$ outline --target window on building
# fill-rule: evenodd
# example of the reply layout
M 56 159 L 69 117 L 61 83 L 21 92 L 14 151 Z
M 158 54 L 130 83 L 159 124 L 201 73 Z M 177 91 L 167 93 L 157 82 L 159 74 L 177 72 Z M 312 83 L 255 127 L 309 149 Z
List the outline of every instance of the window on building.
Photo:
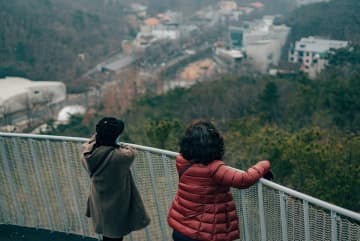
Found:
M 41 92 L 38 90 L 33 91 L 34 94 L 39 94 Z

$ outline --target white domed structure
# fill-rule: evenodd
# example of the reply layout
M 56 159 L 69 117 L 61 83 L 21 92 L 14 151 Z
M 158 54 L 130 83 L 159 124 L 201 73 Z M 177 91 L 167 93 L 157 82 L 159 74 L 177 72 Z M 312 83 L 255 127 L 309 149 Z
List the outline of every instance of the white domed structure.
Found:
M 69 106 L 66 106 L 61 109 L 58 115 L 57 120 L 58 121 L 62 123 L 67 123 L 72 115 L 80 115 L 84 114 L 86 110 L 84 106 L 78 105 L 73 105 Z

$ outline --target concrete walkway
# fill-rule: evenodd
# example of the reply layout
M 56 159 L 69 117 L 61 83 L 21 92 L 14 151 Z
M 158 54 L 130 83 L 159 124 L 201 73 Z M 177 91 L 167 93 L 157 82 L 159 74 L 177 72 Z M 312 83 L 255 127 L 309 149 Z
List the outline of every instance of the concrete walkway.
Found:
M 97 239 L 91 238 L 84 238 L 81 236 L 72 234 L 68 234 L 59 232 L 51 232 L 47 230 L 41 229 L 27 228 L 18 226 L 10 225 L 0 225 L 0 240 L 3 241 L 98 241 Z

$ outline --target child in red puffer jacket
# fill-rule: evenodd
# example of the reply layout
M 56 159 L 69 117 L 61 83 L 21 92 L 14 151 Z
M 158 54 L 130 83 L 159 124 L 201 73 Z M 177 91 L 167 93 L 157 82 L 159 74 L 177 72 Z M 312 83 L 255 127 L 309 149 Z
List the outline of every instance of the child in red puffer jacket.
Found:
M 230 187 L 243 188 L 247 188 L 257 182 L 261 177 L 272 178 L 269 161 L 261 161 L 244 172 L 238 170 L 225 165 L 222 160 L 224 153 L 224 146 L 223 139 L 219 132 L 210 121 L 204 120 L 200 120 L 194 122 L 188 126 L 180 142 L 180 153 L 176 159 L 176 166 L 180 177 L 177 193 L 172 203 L 168 216 L 168 223 L 174 229 L 173 236 L 173 241 L 231 241 L 239 238 L 240 236 L 237 213 Z

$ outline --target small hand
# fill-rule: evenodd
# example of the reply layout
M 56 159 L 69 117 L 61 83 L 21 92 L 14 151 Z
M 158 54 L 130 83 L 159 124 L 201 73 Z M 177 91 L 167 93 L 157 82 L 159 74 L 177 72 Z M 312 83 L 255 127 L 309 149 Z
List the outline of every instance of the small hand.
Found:
M 94 133 L 90 138 L 88 142 L 91 143 L 95 142 L 96 140 L 96 133 Z
M 270 170 L 262 177 L 268 180 L 273 180 L 274 179 L 274 175 L 273 174 Z

